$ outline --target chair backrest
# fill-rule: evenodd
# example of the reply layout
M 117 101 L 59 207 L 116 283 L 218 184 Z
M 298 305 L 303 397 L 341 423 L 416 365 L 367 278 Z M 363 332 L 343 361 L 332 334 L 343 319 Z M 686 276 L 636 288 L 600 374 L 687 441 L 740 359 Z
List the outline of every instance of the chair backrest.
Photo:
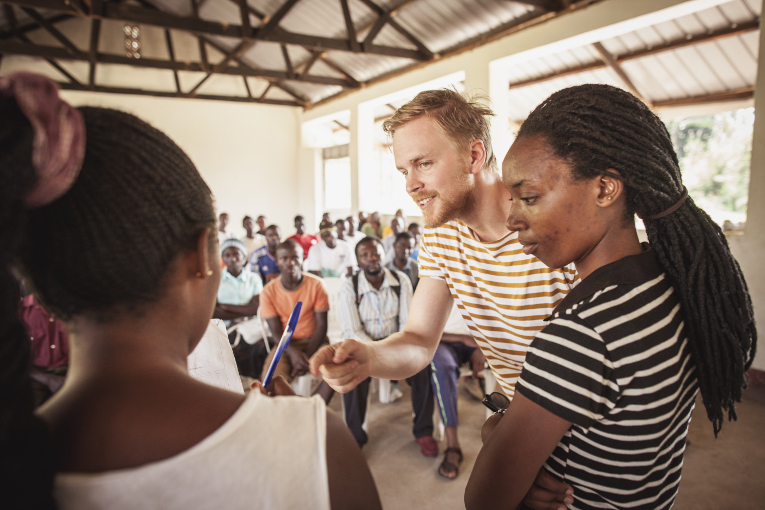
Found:
M 328 326 L 327 333 L 330 343 L 336 343 L 343 340 L 338 311 L 340 290 L 346 281 L 346 278 L 323 278 L 322 280 L 328 295 L 329 306 L 328 317 Z
M 266 321 L 262 318 L 261 308 L 259 307 L 257 311 L 257 318 L 260 322 L 263 331 L 264 337 L 264 342 L 267 352 L 270 352 L 271 348 L 270 345 L 273 338 L 272 332 L 270 330 Z

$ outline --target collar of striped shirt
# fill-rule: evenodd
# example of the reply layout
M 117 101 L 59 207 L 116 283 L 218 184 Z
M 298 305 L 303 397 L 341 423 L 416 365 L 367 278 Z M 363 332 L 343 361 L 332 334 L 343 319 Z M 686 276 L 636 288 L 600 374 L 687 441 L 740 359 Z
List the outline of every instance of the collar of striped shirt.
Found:
M 557 315 L 594 294 L 600 290 L 613 285 L 626 284 L 640 284 L 651 280 L 662 274 L 663 270 L 656 258 L 655 252 L 648 243 L 642 243 L 643 252 L 639 254 L 628 256 L 596 269 L 569 292 L 563 300 L 559 302 L 550 315 L 544 321 L 549 321 Z
M 359 297 L 360 297 L 367 292 L 372 291 L 382 291 L 385 287 L 397 286 L 400 284 L 394 280 L 387 268 L 383 267 L 385 277 L 381 286 L 380 289 L 375 289 L 367 279 L 365 275 L 363 270 L 359 272 L 359 288 L 358 286 Z

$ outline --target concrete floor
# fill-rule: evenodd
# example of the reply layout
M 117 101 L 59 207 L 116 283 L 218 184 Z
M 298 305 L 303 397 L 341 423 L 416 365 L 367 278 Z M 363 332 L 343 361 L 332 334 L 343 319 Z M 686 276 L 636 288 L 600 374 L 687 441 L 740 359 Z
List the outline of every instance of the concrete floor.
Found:
M 460 468 L 459 478 L 448 482 L 436 474 L 442 455 L 435 459 L 423 457 L 412 435 L 411 406 L 408 386 L 402 382 L 403 398 L 391 404 L 380 404 L 373 395 L 368 421 L 369 442 L 363 450 L 375 479 L 385 510 L 424 509 L 464 509 L 463 492 L 480 447 L 480 428 L 485 418 L 485 408 L 465 391 L 459 391 L 460 440 L 465 458 Z M 765 390 L 747 390 L 743 401 L 738 407 L 738 422 L 726 422 L 718 438 L 714 439 L 711 424 L 699 399 L 689 434 L 690 445 L 686 452 L 680 491 L 673 509 L 678 510 L 765 510 Z M 329 407 L 340 412 L 340 399 L 335 397 Z M 440 442 L 441 450 L 445 448 L 444 442 Z

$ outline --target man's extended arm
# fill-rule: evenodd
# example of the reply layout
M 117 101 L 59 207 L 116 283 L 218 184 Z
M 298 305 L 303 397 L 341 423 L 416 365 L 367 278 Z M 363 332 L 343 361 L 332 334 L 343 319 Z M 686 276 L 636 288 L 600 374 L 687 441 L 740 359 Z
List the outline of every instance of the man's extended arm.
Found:
M 314 355 L 311 361 L 311 371 L 317 376 L 320 370 L 325 380 L 337 391 L 348 392 L 369 376 L 398 380 L 407 378 L 417 373 L 430 363 L 437 347 L 452 306 L 452 296 L 445 281 L 431 278 L 422 278 L 414 295 L 407 322 L 402 332 L 396 333 L 381 341 L 363 343 L 353 340 L 348 340 L 322 349 Z

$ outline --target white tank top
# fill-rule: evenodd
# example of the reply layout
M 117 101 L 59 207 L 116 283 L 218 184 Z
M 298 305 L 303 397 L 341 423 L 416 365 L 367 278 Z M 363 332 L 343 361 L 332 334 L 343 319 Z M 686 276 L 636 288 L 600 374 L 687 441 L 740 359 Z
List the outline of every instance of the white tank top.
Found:
M 211 509 L 215 510 L 307 508 L 321 510 L 329 510 L 330 506 L 326 460 L 326 408 L 321 398 L 285 397 L 270 398 L 253 391 L 235 413 L 215 432 L 188 450 L 167 459 L 135 468 L 92 474 L 60 473 L 55 476 L 54 496 L 61 510 L 121 509 L 157 509 L 170 510 Z

